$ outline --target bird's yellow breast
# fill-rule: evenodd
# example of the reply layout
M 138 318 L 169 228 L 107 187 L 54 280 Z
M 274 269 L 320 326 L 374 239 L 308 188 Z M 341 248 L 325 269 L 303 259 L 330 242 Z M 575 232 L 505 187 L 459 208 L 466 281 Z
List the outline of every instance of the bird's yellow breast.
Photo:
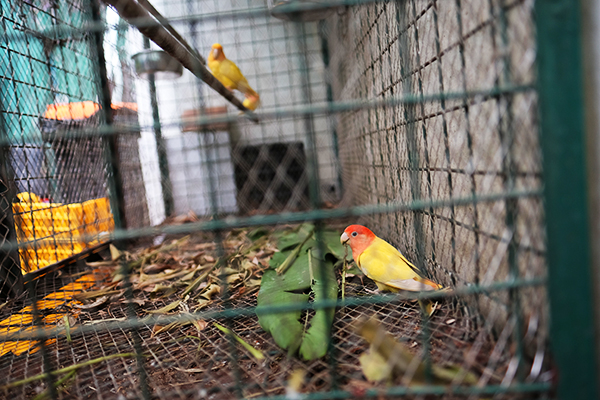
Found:
M 358 261 L 359 268 L 370 278 L 377 282 L 384 283 L 397 280 L 405 280 L 415 278 L 419 276 L 409 265 L 407 260 L 401 254 L 398 250 L 391 245 L 380 238 L 376 237 L 371 245 L 360 254 Z
M 220 61 L 215 60 L 209 62 L 208 65 L 211 71 L 216 78 L 225 86 L 231 90 L 238 89 L 238 85 L 247 85 L 246 79 L 241 72 L 235 63 L 227 59 Z

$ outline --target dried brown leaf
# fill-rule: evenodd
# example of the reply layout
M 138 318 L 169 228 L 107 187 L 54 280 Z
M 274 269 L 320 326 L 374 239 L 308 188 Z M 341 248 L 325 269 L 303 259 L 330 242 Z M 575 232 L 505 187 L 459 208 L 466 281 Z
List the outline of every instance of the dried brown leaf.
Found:
M 249 260 L 244 260 L 241 264 L 241 269 L 249 271 L 253 271 L 257 269 L 257 264 L 256 264 Z
M 202 373 L 207 371 L 205 369 L 197 368 L 187 368 L 187 369 L 176 367 L 172 367 L 175 369 L 181 372 L 190 373 Z
M 245 283 L 248 288 L 252 288 L 255 287 L 260 286 L 261 282 L 261 279 L 257 278 L 259 279 L 250 279 L 245 282 L 247 283 Z
M 207 321 L 203 319 L 198 319 L 200 320 L 196 320 L 192 321 L 193 324 L 196 328 L 198 332 L 200 332 L 204 330 L 207 327 L 208 323 Z
M 123 254 L 123 253 L 112 244 L 110 244 L 109 249 L 110 249 L 111 259 L 113 261 L 115 261 L 119 259 Z
M 176 309 L 180 305 L 181 301 L 182 300 L 177 300 L 159 309 L 153 310 L 146 310 L 148 313 L 153 314 L 165 314 Z
M 103 305 L 108 302 L 110 296 L 104 295 L 92 303 L 90 304 L 78 304 L 75 302 L 70 303 L 71 306 L 78 309 L 87 310 L 94 309 Z
M 139 290 L 143 290 L 145 292 L 150 293 L 154 291 L 154 286 L 155 288 L 156 284 L 152 284 L 150 285 L 146 285 L 140 288 L 135 288 Z
M 376 351 L 370 349 L 359 356 L 359 360 L 363 373 L 369 382 L 379 382 L 385 380 L 390 380 L 392 377 L 392 372 L 393 368 L 392 364 L 387 362 L 385 358 Z
M 208 300 L 212 300 L 212 297 L 221 293 L 221 289 L 219 285 L 215 284 L 210 284 L 207 288 L 200 296 L 207 299 Z
M 163 273 L 153 275 L 148 277 L 144 277 L 145 281 L 141 282 L 135 289 L 142 289 L 147 286 L 155 284 L 160 284 L 168 280 L 181 277 L 189 273 L 189 270 L 174 270 L 172 271 L 167 271 Z
M 153 326 L 152 331 L 152 337 L 159 334 L 163 332 L 165 332 L 178 327 L 182 324 L 178 322 L 173 322 L 167 325 L 159 325 L 157 324 Z
M 155 293 L 164 292 L 163 296 L 167 297 L 176 292 L 176 289 L 172 286 L 174 285 L 168 285 L 156 284 L 151 292 L 151 293 Z
M 216 243 L 212 242 L 208 242 L 206 243 L 196 244 L 190 247 L 190 250 L 198 251 L 203 250 L 212 249 L 216 247 Z
M 115 262 L 111 260 L 106 260 L 108 261 L 87 262 L 86 261 L 86 265 L 87 265 L 94 268 L 111 266 L 115 266 Z M 87 273 L 87 271 L 84 272 Z
M 183 282 L 189 281 L 193 279 L 197 271 L 198 270 L 194 269 L 189 272 L 189 273 L 185 275 L 178 281 Z
M 211 303 L 211 301 L 203 298 L 197 300 L 197 305 L 195 309 L 194 308 L 194 312 L 199 310 L 205 307 Z
M 195 326 L 198 332 L 202 331 L 207 325 L 206 321 L 200 319 L 200 320 L 195 319 L 191 314 L 185 312 L 180 315 L 185 316 L 189 316 L 189 319 L 182 321 L 177 321 L 170 323 L 166 325 L 163 325 L 159 323 L 155 324 L 152 330 L 152 337 L 160 333 L 168 331 L 174 329 L 180 328 L 191 324 Z
M 104 288 L 99 290 L 80 293 L 73 295 L 73 299 L 79 301 L 83 302 L 87 300 L 109 295 L 107 296 L 123 293 L 119 290 L 114 290 L 110 288 Z
M 239 273 L 235 273 L 237 274 L 232 274 L 227 276 L 226 281 L 227 283 L 231 284 L 239 282 L 243 280 L 243 275 Z
M 163 271 L 168 268 L 169 268 L 169 265 L 162 263 L 158 264 L 154 263 L 146 266 L 142 270 L 144 274 L 155 274 Z
M 131 303 L 136 304 L 140 306 L 144 306 L 146 302 L 145 300 L 141 299 L 131 298 L 133 299 L 126 299 L 122 301 L 123 304 L 127 304 Z
M 373 384 L 363 380 L 353 380 L 355 379 L 349 381 L 347 385 L 343 386 L 345 390 L 351 393 L 354 398 L 358 397 L 358 398 L 366 396 L 367 390 L 373 389 Z
M 170 224 L 176 225 L 180 225 L 182 224 L 195 222 L 199 221 L 199 220 L 197 216 L 194 212 L 190 210 L 187 214 L 183 214 L 175 216 L 170 219 Z

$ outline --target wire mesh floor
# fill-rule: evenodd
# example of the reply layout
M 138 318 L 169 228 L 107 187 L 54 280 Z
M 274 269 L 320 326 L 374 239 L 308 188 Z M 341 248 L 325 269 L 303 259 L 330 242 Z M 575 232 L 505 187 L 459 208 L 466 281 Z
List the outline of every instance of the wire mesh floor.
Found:
M 55 370 L 95 360 L 103 361 L 78 368 L 66 378 L 56 388 L 57 397 L 63 399 L 118 399 L 141 398 L 143 394 L 136 358 L 126 355 L 134 352 L 138 335 L 151 398 L 198 398 L 225 399 L 235 397 L 259 397 L 285 394 L 290 373 L 298 368 L 307 372 L 301 391 L 307 393 L 342 389 L 359 396 L 372 388 L 385 389 L 385 384 L 369 384 L 362 372 L 358 357 L 368 348 L 368 344 L 353 330 L 352 324 L 359 316 L 378 316 L 386 330 L 417 355 L 422 349 L 422 327 L 419 305 L 415 302 L 397 302 L 344 307 L 336 311 L 333 329 L 333 351 L 329 356 L 308 363 L 287 355 L 259 325 L 256 315 L 239 316 L 229 320 L 221 319 L 219 323 L 229 327 L 245 341 L 266 355 L 264 360 L 258 360 L 214 325 L 215 320 L 202 320 L 184 325 L 152 324 L 135 331 L 125 328 L 107 331 L 101 322 L 125 321 L 130 306 L 140 318 L 181 298 L 177 293 L 159 297 L 155 286 L 146 290 L 134 290 L 134 302 L 112 301 L 93 309 L 79 309 L 72 327 L 90 325 L 95 327 L 93 331 L 82 333 L 72 328 L 70 342 L 63 336 L 48 341 L 44 349 L 50 364 L 44 365 L 43 351 L 33 346 L 23 353 L 7 352 L 0 359 L 0 386 L 36 375 L 50 368 Z M 433 315 L 428 326 L 431 333 L 430 349 L 433 362 L 443 365 L 450 363 L 466 368 L 489 384 L 499 384 L 510 362 L 511 352 L 505 339 L 495 339 L 490 329 L 485 329 L 471 311 L 456 301 L 445 300 Z M 40 298 L 54 292 L 79 279 L 91 268 L 80 263 L 48 275 L 36 282 L 36 295 Z M 199 253 L 193 250 L 205 245 L 204 238 L 199 235 L 181 248 L 170 253 L 174 260 L 184 261 L 186 256 L 212 258 L 215 246 Z M 46 390 L 47 380 L 39 379 L 4 391 L 5 398 L 30 398 Z M 256 307 L 257 285 L 250 289 L 231 290 L 229 308 Z M 347 283 L 347 296 L 369 296 L 375 286 L 370 280 L 354 276 Z M 19 314 L 27 302 L 21 299 L 8 304 L 2 311 L 2 319 Z M 201 310 L 224 310 L 224 302 L 217 296 Z M 110 275 L 99 275 L 109 285 Z

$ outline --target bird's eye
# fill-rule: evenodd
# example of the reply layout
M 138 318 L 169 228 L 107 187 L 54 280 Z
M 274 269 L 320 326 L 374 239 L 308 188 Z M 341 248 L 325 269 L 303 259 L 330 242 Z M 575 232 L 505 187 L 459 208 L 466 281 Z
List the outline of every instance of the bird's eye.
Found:
M 351 236 L 355 237 L 359 234 L 355 231 L 353 232 L 352 232 Z

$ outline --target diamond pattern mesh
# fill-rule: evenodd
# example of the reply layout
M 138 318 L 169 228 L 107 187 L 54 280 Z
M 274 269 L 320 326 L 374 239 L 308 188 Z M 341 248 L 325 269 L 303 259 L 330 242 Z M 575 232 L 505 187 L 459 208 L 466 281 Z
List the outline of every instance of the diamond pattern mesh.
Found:
M 386 99 L 396 95 L 423 95 L 477 91 L 483 94 L 340 114 L 339 121 L 341 165 L 346 197 L 355 204 L 462 198 L 514 191 L 533 191 L 541 189 L 541 167 L 536 116 L 536 93 L 531 90 L 513 91 L 503 95 L 485 95 L 486 91 L 518 85 L 532 85 L 535 79 L 533 59 L 535 52 L 531 2 L 410 1 L 403 3 L 384 3 L 352 8 L 327 20 L 332 69 L 341 71 L 333 75 L 332 84 L 335 97 L 346 100 L 364 98 Z M 383 214 L 365 217 L 365 224 L 375 226 L 423 269 L 445 284 L 489 283 L 517 276 L 545 277 L 543 218 L 542 203 L 535 197 L 473 204 L 465 207 L 431 207 L 411 213 Z M 524 313 L 546 321 L 547 313 L 544 289 L 531 289 L 527 298 L 520 301 Z M 507 294 L 497 300 L 477 299 L 486 314 L 494 307 L 504 308 L 509 302 Z M 506 314 L 494 321 L 500 331 L 506 322 Z
M 271 337 L 261 329 L 255 315 L 240 315 L 230 320 L 210 317 L 210 312 L 221 312 L 231 307 L 235 310 L 247 310 L 256 305 L 256 287 L 246 292 L 232 287 L 231 298 L 227 306 L 217 297 L 201 312 L 207 317 L 199 318 L 201 330 L 192 324 L 170 327 L 166 323 L 144 324 L 135 332 L 126 326 L 108 329 L 110 323 L 126 322 L 129 312 L 122 299 L 110 301 L 101 307 L 81 310 L 70 305 L 45 309 L 41 304 L 39 313 L 46 317 L 67 311 L 75 319 L 69 342 L 62 334 L 46 344 L 46 353 L 54 369 L 76 364 L 82 366 L 58 398 L 139 398 L 143 395 L 140 385 L 140 372 L 132 353 L 136 334 L 141 337 L 144 368 L 151 395 L 163 398 L 230 398 L 241 394 L 246 397 L 284 395 L 290 371 L 301 367 L 307 374 L 303 387 L 306 392 L 331 391 L 335 386 L 357 393 L 366 388 L 358 358 L 369 346 L 357 333 L 352 326 L 359 317 L 377 316 L 386 330 L 401 340 L 411 353 L 417 355 L 422 351 L 422 327 L 419 307 L 416 302 L 389 302 L 343 307 L 337 310 L 332 333 L 334 362 L 330 357 L 309 362 L 286 357 L 286 352 L 275 345 Z M 466 305 L 479 297 L 475 294 L 460 301 L 443 301 L 429 322 L 431 359 L 440 365 L 455 364 L 477 374 L 483 384 L 498 385 L 506 377 L 509 354 L 504 350 L 515 322 L 508 324 L 498 337 L 493 336 L 493 319 L 482 320 Z M 43 366 L 42 352 L 30 350 L 18 356 L 6 352 L 6 341 L 0 359 L 0 370 L 10 383 L 41 372 Z M 35 282 L 36 295 L 46 298 L 59 298 L 90 273 L 88 269 L 72 265 Z M 155 290 L 135 291 L 133 304 L 140 318 L 179 299 L 178 295 L 167 296 L 155 294 Z M 215 245 L 210 246 L 206 237 L 195 236 L 190 242 L 171 254 L 185 265 L 196 255 L 199 247 L 206 249 L 205 255 L 214 254 Z M 213 323 L 217 321 L 232 328 L 242 339 L 265 355 L 265 360 L 258 360 L 237 344 L 233 344 Z M 346 296 L 360 297 L 369 296 L 375 285 L 355 277 L 348 280 Z M 7 391 L 9 395 L 20 397 L 31 396 L 46 386 L 42 380 Z M 110 284 L 111 278 L 96 271 L 93 289 Z M 28 321 L 17 318 L 26 308 L 6 310 L 3 315 L 13 315 L 12 325 L 19 319 L 25 327 Z M 529 326 L 528 335 L 538 337 L 537 328 Z M 91 366 L 84 366 L 86 361 L 108 358 Z M 539 371 L 528 378 L 539 380 Z M 84 333 L 77 333 L 77 327 L 87 329 Z M 386 385 L 372 386 L 383 390 Z M 188 301 L 192 310 L 195 301 Z M 21 308 L 24 303 L 14 303 Z
M 0 243 L 20 243 L 20 249 L 2 245 L 0 295 L 12 297 L 0 310 L 0 334 L 35 334 L 38 325 L 44 337 L 2 337 L 0 344 L 0 391 L 5 397 L 30 398 L 44 392 L 51 398 L 129 399 L 146 398 L 254 398 L 290 394 L 289 376 L 297 369 L 307 372 L 300 390 L 319 398 L 406 395 L 412 398 L 548 398 L 554 376 L 548 353 L 548 312 L 545 286 L 546 264 L 540 145 L 538 139 L 534 13 L 533 0 L 438 0 L 378 1 L 338 7 L 320 21 L 292 22 L 274 18 L 263 0 L 157 1 L 153 4 L 203 57 L 218 41 L 261 97 L 258 124 L 237 115 L 238 111 L 186 70 L 179 79 L 151 81 L 134 74 L 130 56 L 144 50 L 143 38 L 110 7 L 100 7 L 107 28 L 91 24 L 93 4 L 86 0 L 15 2 L 0 0 L 0 119 L 4 155 L 0 171 Z M 174 279 L 152 282 L 154 272 L 139 273 L 139 268 L 165 268 L 175 276 L 236 254 L 251 243 L 228 246 L 224 239 L 264 220 L 282 230 L 285 222 L 314 219 L 316 211 L 326 216 L 357 215 L 350 220 L 326 220 L 340 232 L 350 223 L 363 223 L 394 245 L 428 277 L 450 288 L 429 320 L 423 318 L 417 301 L 372 296 L 376 284 L 367 278 L 349 276 L 346 295 L 349 302 L 336 308 L 329 354 L 308 363 L 285 353 L 260 326 L 254 310 L 263 263 L 246 260 L 259 268 L 244 285 L 212 275 L 189 293 L 183 293 L 187 283 Z M 407 374 L 385 382 L 368 382 L 360 357 L 370 346 L 352 327 L 359 318 L 377 316 L 383 328 L 413 355 L 437 366 L 455 366 L 476 377 L 477 385 L 456 377 L 457 386 L 423 385 Z M 192 232 L 190 242 L 166 254 L 154 254 L 123 277 L 103 244 L 115 227 L 112 212 L 117 205 L 124 210 L 124 226 L 140 243 L 116 243 L 127 260 L 143 247 L 152 251 L 166 239 L 159 231 Z M 95 39 L 101 33 L 109 88 L 101 88 Z M 111 91 L 114 126 L 105 127 L 100 89 Z M 169 315 L 195 318 L 172 326 L 152 312 L 180 301 Z M 243 341 L 266 355 L 262 361 L 216 327 L 215 321 L 233 330 Z M 111 171 L 119 171 L 123 196 L 115 199 Z M 219 286 L 220 296 L 202 297 L 210 282 Z M 116 154 L 108 154 L 107 135 L 116 135 Z M 221 119 L 201 126 L 196 119 L 206 115 Z M 65 267 L 31 272 L 67 259 Z M 163 225 L 147 234 L 149 225 Z
M 98 95 L 98 68 L 91 33 L 80 30 L 91 19 L 89 3 L 85 1 L 49 2 L 38 4 L 1 2 L 3 36 L 0 46 L 4 67 L 0 75 L 0 107 L 5 157 L 6 204 L 14 203 L 12 209 L 4 209 L 14 216 L 14 227 L 9 224 L 6 236 L 16 237 L 21 244 L 20 257 L 14 257 L 14 263 L 20 266 L 20 274 L 26 274 L 92 248 L 112 229 L 113 221 L 108 202 L 108 189 L 103 139 L 94 132 L 102 121 Z M 123 135 L 119 139 L 119 158 L 124 177 L 126 218 L 133 228 L 148 225 L 147 207 L 144 198 L 136 136 Z M 116 125 L 137 124 L 137 112 L 119 104 L 113 106 Z M 71 35 L 59 33 L 60 29 L 75 33 Z

